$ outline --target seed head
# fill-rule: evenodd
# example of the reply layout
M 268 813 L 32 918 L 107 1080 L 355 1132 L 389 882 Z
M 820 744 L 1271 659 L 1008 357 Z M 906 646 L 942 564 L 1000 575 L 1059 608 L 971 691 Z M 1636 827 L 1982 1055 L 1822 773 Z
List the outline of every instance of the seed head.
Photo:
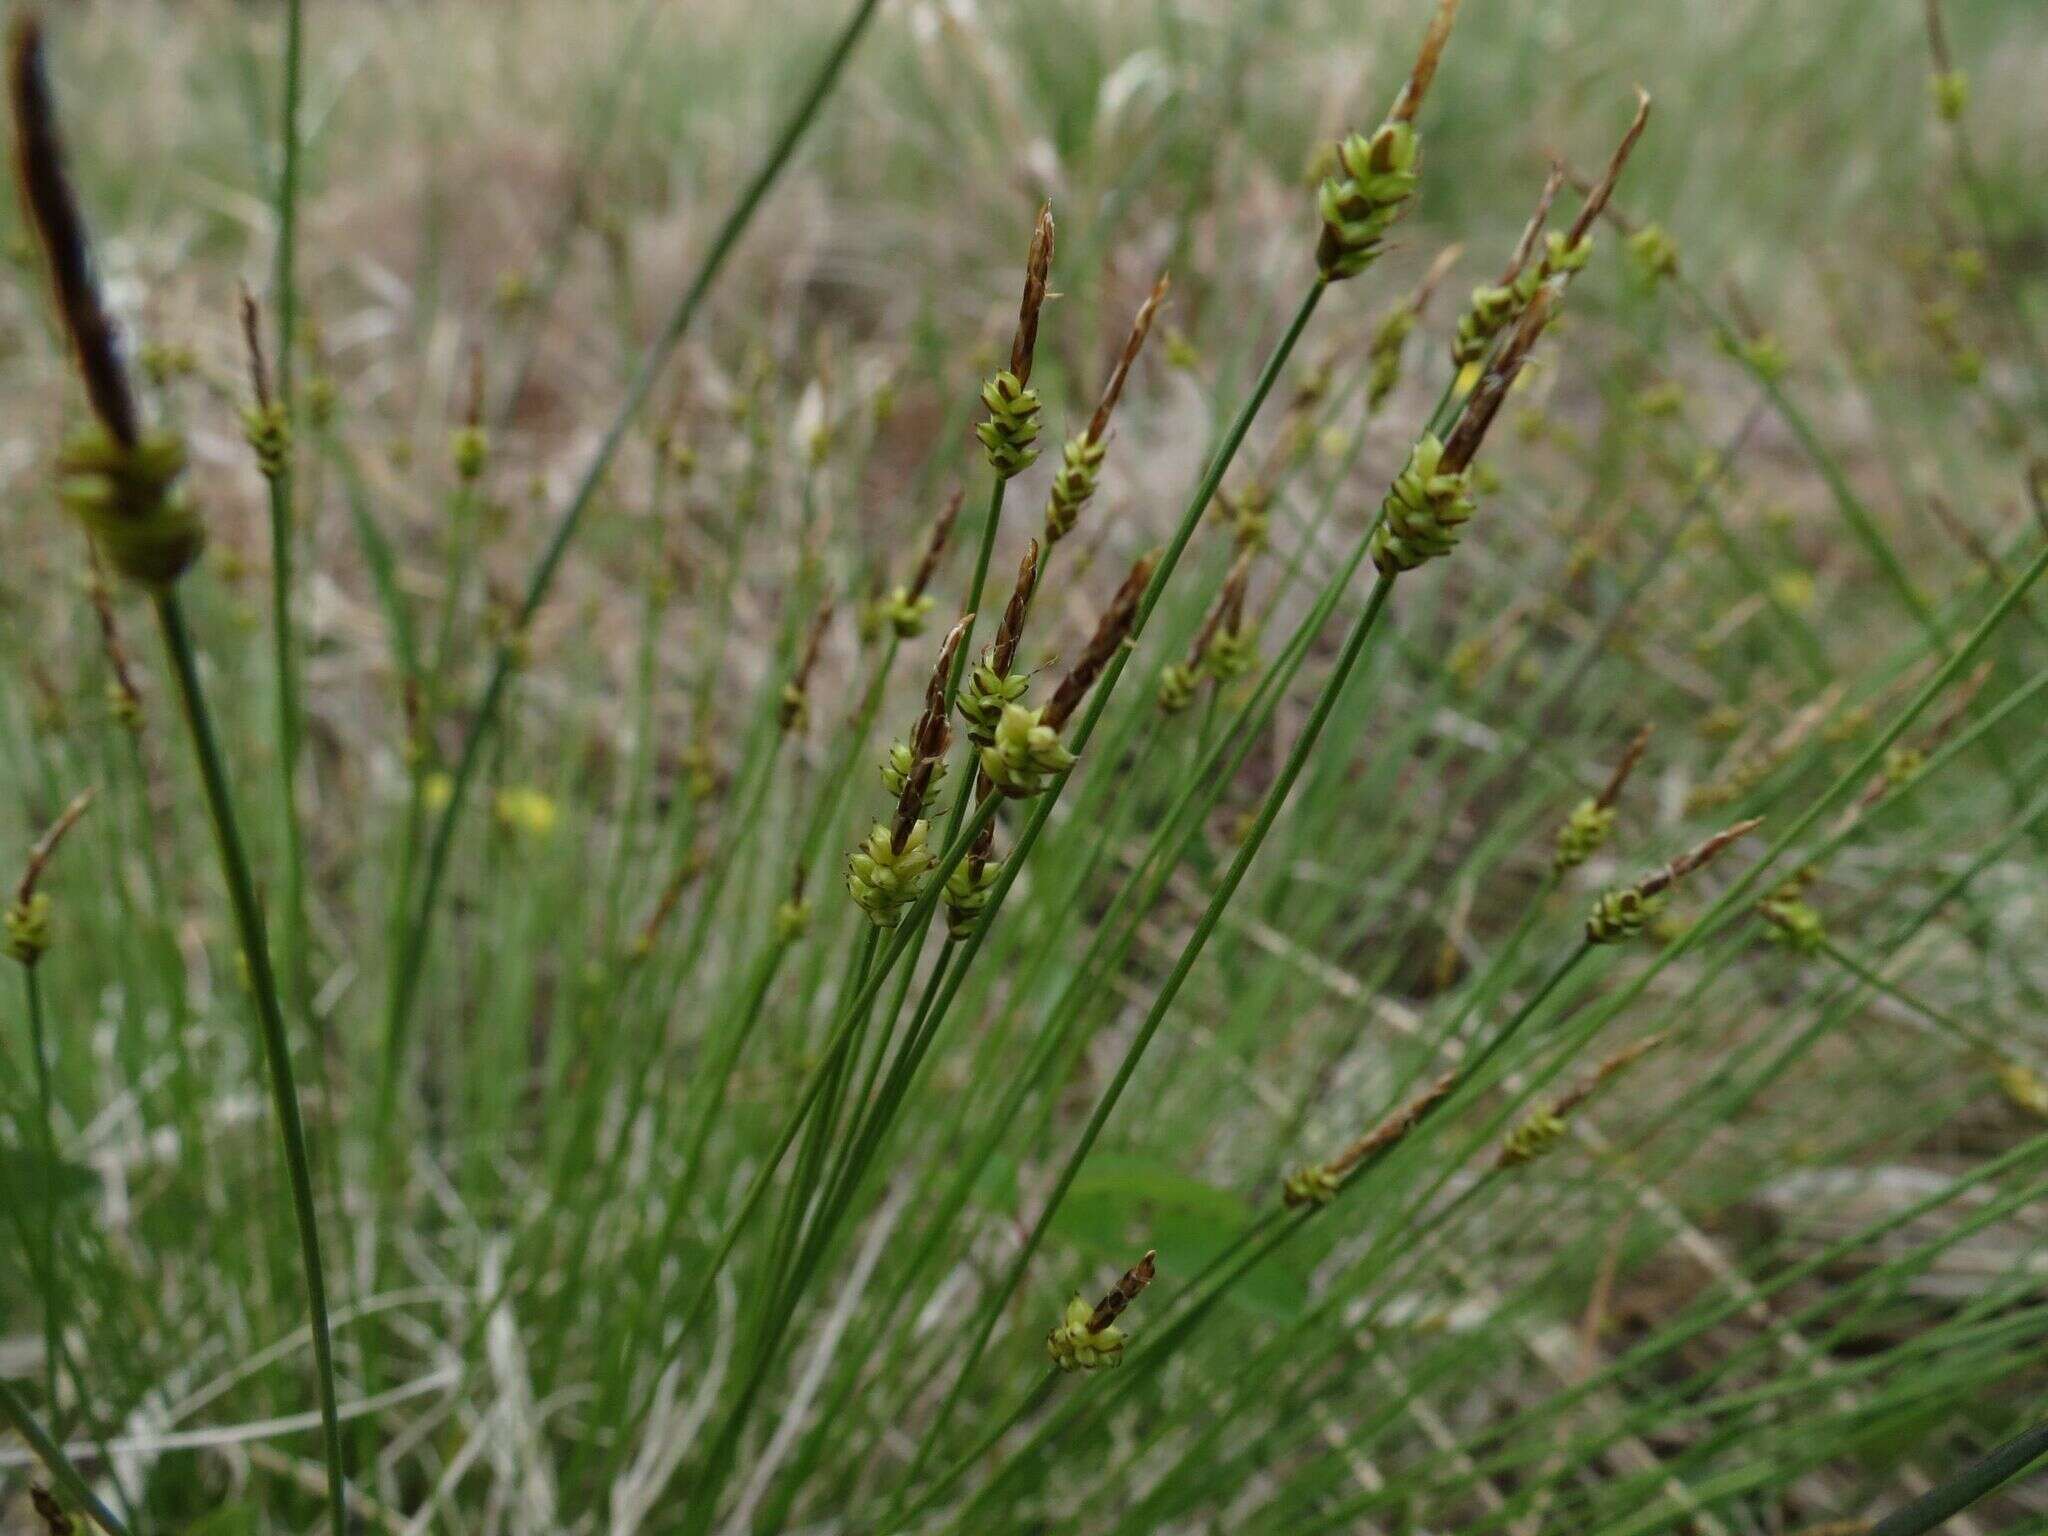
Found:
M 58 311 L 95 414 L 108 436 L 120 447 L 134 448 L 142 438 L 141 417 L 126 373 L 118 330 L 104 307 L 92 259 L 90 241 L 65 164 L 63 144 L 44 62 L 40 19 L 31 11 L 18 16 L 12 31 L 9 62 L 9 87 L 16 132 L 16 172 L 29 216 L 44 254 Z
M 808 719 L 809 709 L 808 691 L 810 677 L 820 656 L 823 639 L 835 609 L 832 601 L 828 599 L 821 603 L 813 618 L 796 668 L 790 680 L 783 688 L 778 707 L 779 725 L 785 732 L 802 730 Z
M 204 547 L 204 530 L 179 484 L 187 461 L 183 443 L 168 433 L 146 433 L 126 370 L 116 329 L 105 308 L 94 271 L 89 240 L 68 175 L 43 58 L 40 25 L 33 13 L 20 16 L 13 27 L 9 59 L 9 91 L 16 132 L 16 170 L 28 213 L 42 249 L 59 315 L 96 420 L 58 453 L 59 501 L 82 522 L 113 568 L 139 583 L 166 588 L 189 568 Z
M 1045 537 L 1048 548 L 1072 532 L 1080 514 L 1097 490 L 1101 466 L 1106 453 L 1109 422 L 1167 290 L 1169 278 L 1162 273 L 1136 316 L 1128 337 L 1088 426 L 1063 444 L 1061 469 L 1053 476 L 1045 517 Z
M 1148 553 L 1136 560 L 1100 619 L 1097 628 L 1074 665 L 1056 689 L 1044 713 L 1044 723 L 1056 731 L 1063 727 L 1119 648 L 1128 642 L 1156 563 L 1156 554 Z
M 1120 1364 L 1128 1338 L 1115 1322 L 1152 1281 L 1156 1272 L 1156 1252 L 1148 1251 L 1092 1309 L 1078 1294 L 1066 1305 L 1060 1322 L 1048 1335 L 1048 1352 L 1062 1371 L 1091 1370 Z
M 1027 257 L 1025 284 L 1008 369 L 992 376 L 982 388 L 982 398 L 991 415 L 975 429 L 993 470 L 1001 480 L 1011 478 L 1035 461 L 1038 451 L 1034 445 L 1040 430 L 1040 400 L 1029 386 L 1041 310 L 1045 298 L 1053 247 L 1053 225 L 1049 203 L 1041 207 Z
M 239 312 L 249 363 L 252 399 L 242 414 L 244 434 L 256 458 L 259 470 L 266 479 L 276 481 L 289 471 L 291 446 L 291 425 L 288 411 L 273 398 L 261 338 L 260 312 L 254 298 L 245 285 L 240 292 Z
M 1601 793 L 1577 805 L 1558 831 L 1552 869 L 1560 875 L 1584 863 L 1603 846 L 1611 831 L 1615 816 L 1614 808 L 1623 787 L 1646 750 L 1650 733 L 1648 726 L 1639 730 L 1629 744 Z
M 33 846 L 13 898 L 4 915 L 4 934 L 8 956 L 26 968 L 36 965 L 49 948 L 52 937 L 52 904 L 49 896 L 36 888 L 61 842 L 89 807 L 94 793 L 88 789 L 76 796 Z
M 1751 818 L 1721 831 L 1633 885 L 1607 891 L 1597 898 L 1586 923 L 1587 941 L 1596 944 L 1618 943 L 1639 935 L 1661 911 L 1670 887 L 1716 858 L 1726 848 L 1761 824 L 1761 818 Z
M 1554 1150 L 1566 1133 L 1571 1115 L 1613 1078 L 1663 1043 L 1666 1036 L 1660 1032 L 1616 1051 L 1600 1063 L 1596 1070 L 1551 1104 L 1532 1112 L 1507 1133 L 1494 1165 L 1501 1170 L 1526 1164 Z

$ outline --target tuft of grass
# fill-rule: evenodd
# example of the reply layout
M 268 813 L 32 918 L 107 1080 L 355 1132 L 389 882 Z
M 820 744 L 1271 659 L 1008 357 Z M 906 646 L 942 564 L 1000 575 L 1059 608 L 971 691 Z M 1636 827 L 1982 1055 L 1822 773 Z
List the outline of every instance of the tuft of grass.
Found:
M 270 16 L 110 8 L 56 30 L 68 158 L 32 17 L 10 55 L 25 279 L 0 311 L 1 474 L 17 494 L 0 581 L 0 771 L 27 866 L 6 913 L 20 1000 L 0 1016 L 0 1524 L 115 1531 L 1112 1532 L 1983 1532 L 2038 1523 L 2048 1091 L 2038 890 L 2047 834 L 2038 231 L 2020 89 L 2041 48 L 2021 5 L 1717 9 L 1216 6 L 849 7 L 825 16 L 613 0 L 332 12 L 291 3 Z M 1432 302 L 1468 250 L 1479 287 Z M 137 606 L 164 649 L 130 649 Z

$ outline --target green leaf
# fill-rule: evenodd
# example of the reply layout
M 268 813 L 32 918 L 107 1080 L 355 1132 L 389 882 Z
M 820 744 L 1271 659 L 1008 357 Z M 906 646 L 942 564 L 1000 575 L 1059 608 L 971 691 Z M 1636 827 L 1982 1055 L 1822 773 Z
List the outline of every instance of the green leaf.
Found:
M 1085 1164 L 1052 1222 L 1052 1231 L 1120 1273 L 1149 1248 L 1156 1249 L 1161 1277 L 1179 1282 L 1192 1278 L 1218 1258 L 1253 1215 L 1250 1205 L 1236 1194 L 1194 1178 L 1157 1159 L 1127 1154 L 1104 1154 Z M 1306 1306 L 1306 1285 L 1299 1273 L 1277 1255 L 1254 1266 L 1233 1287 L 1225 1300 L 1244 1310 L 1281 1321 L 1299 1315 Z M 1114 1281 L 1113 1272 L 1092 1277 L 1076 1276 L 1070 1287 L 1090 1296 Z

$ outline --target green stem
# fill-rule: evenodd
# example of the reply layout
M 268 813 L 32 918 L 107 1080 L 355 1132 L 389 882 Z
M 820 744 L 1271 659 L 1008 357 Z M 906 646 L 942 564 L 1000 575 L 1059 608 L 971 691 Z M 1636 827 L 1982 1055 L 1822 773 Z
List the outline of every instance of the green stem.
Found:
M 288 460 L 268 482 L 272 564 L 271 594 L 276 696 L 281 829 L 285 860 L 284 967 L 294 1005 L 303 1015 L 310 1012 L 311 990 L 307 946 L 303 836 L 296 809 L 295 790 L 301 743 L 300 704 L 290 613 L 293 523 L 292 506 L 292 466 Z M 282 65 L 281 154 L 275 190 L 276 244 L 274 255 L 273 300 L 277 310 L 278 346 L 275 368 L 279 401 L 289 422 L 293 409 L 297 323 L 296 250 L 302 149 L 300 119 L 303 91 L 303 0 L 286 0 Z
M 0 1377 L 0 1414 L 35 1452 L 60 1486 L 110 1536 L 127 1536 L 127 1528 L 95 1494 L 59 1444 L 35 1418 L 27 1406 L 4 1377 Z
M 860 0 L 770 149 L 724 220 L 663 330 L 650 345 L 620 407 L 579 480 L 531 574 L 515 627 L 522 630 L 544 602 L 567 550 L 629 430 L 734 248 L 832 89 L 876 11 L 880 0 Z M 463 743 L 447 802 L 440 812 L 430 840 L 419 900 L 390 979 L 386 1013 L 383 1070 L 387 1081 L 379 1100 L 380 1133 L 388 1128 L 399 1060 L 454 833 L 486 738 L 495 725 L 515 661 L 511 647 L 501 648 Z
M 38 1095 L 44 1157 L 44 1202 L 43 1263 L 46 1292 L 44 1299 L 46 1401 L 53 1420 L 58 1413 L 58 1372 L 62 1333 L 62 1296 L 57 1256 L 58 1176 L 54 1086 L 47 1047 L 47 1034 L 36 967 L 32 964 L 22 967 Z
M 2017 1475 L 2048 1453 L 2048 1423 L 2037 1425 L 1997 1447 L 1983 1459 L 1924 1494 L 1872 1527 L 1868 1536 L 1922 1536 Z
M 272 967 L 263 915 L 233 804 L 222 756 L 200 680 L 194 647 L 176 591 L 167 589 L 154 594 L 157 615 L 201 775 L 217 849 L 257 1007 L 264 1052 L 281 1138 L 301 1250 L 324 1438 L 332 1522 L 335 1536 L 347 1536 L 346 1493 L 327 1301 L 314 1204 L 310 1158 L 294 1080 L 278 982 Z
M 1956 1036 L 1975 1049 L 1985 1052 L 1997 1060 L 2004 1060 L 2007 1054 L 1991 1034 L 1913 995 L 1831 940 L 1823 939 L 1820 947 L 1822 953 L 1867 986 L 1894 1000 L 1912 1012 Z
M 303 92 L 303 0 L 286 0 L 282 76 L 281 160 L 275 191 L 277 234 L 274 256 L 273 300 L 277 308 L 279 347 L 276 368 L 279 397 L 289 413 L 293 400 L 294 364 L 297 310 L 296 271 L 297 207 L 300 187 L 301 149 L 300 115 Z
M 268 509 L 272 551 L 271 596 L 280 826 L 285 865 L 283 964 L 293 1008 L 303 1017 L 310 1017 L 312 993 L 305 900 L 304 839 L 296 804 L 296 787 L 302 744 L 301 705 L 291 613 L 293 523 L 290 469 L 284 468 L 268 478 Z

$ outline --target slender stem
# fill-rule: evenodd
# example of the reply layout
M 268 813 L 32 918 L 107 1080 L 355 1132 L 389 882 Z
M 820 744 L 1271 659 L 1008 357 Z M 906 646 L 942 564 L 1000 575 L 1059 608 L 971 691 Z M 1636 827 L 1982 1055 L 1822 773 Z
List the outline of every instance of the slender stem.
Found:
M 726 261 L 829 94 L 878 7 L 879 0 L 860 0 L 767 154 L 726 217 L 666 325 L 650 345 L 618 411 L 590 459 L 533 570 L 517 617 L 521 629 L 544 602 L 567 550 L 627 434 Z M 387 1080 L 394 1078 L 457 822 L 461 816 L 485 738 L 494 728 L 514 665 L 515 649 L 500 647 L 464 741 L 445 804 L 432 832 L 417 909 L 396 959 L 387 997 L 383 1069 Z M 379 1119 L 388 1128 L 392 1094 L 388 1083 L 379 1100 Z
M 58 1413 L 58 1372 L 62 1333 L 61 1280 L 57 1257 L 58 1177 L 54 1090 L 40 986 L 34 964 L 22 967 L 38 1095 L 44 1158 L 44 1205 L 43 1262 L 46 1293 L 44 1300 L 46 1402 L 53 1417 Z
M 288 466 L 268 478 L 268 509 L 272 551 L 271 596 L 280 829 L 285 863 L 283 965 L 293 1007 L 302 1017 L 310 1014 L 312 989 L 308 956 L 303 835 L 295 797 L 302 742 L 302 718 L 291 609 L 293 527 L 291 470 Z
M 1961 1039 L 1972 1047 L 2000 1060 L 2006 1052 L 1992 1034 L 1924 1001 L 1883 976 L 1875 969 L 1831 940 L 1823 939 L 1820 945 L 1821 952 L 1866 986 L 1894 1000 L 1913 1013 Z
M 278 983 L 271 961 L 263 914 L 239 828 L 223 760 L 201 684 L 194 646 L 174 589 L 155 594 L 156 611 L 200 771 L 217 849 L 254 995 L 299 1236 L 323 1429 L 331 1518 L 335 1536 L 347 1536 L 346 1490 L 328 1311 L 307 1141 L 295 1085 Z
M 282 74 L 281 158 L 275 190 L 276 244 L 274 255 L 273 300 L 277 308 L 279 348 L 276 369 L 279 397 L 289 412 L 293 400 L 294 362 L 297 312 L 296 271 L 297 211 L 302 153 L 300 118 L 303 89 L 303 0 L 286 0 Z
M 0 1418 L 8 1422 L 43 1462 L 57 1484 L 110 1536 L 127 1536 L 127 1528 L 95 1494 L 60 1445 L 39 1422 L 6 1379 L 0 1376 Z
M 293 470 L 288 449 L 286 463 L 268 481 L 272 566 L 271 596 L 276 698 L 281 829 L 285 861 L 283 960 L 293 1006 L 303 1014 L 310 1010 L 311 992 L 305 900 L 304 849 L 295 796 L 301 741 L 301 714 L 290 608 L 293 530 Z M 282 69 L 281 148 L 274 200 L 276 226 L 273 283 L 278 329 L 278 351 L 275 368 L 279 402 L 289 419 L 293 410 L 297 321 L 296 252 L 302 150 L 300 120 L 303 91 L 303 0 L 286 0 Z
M 1869 1536 L 1922 1536 L 2016 1476 L 2043 1456 L 2048 1456 L 2048 1423 L 2039 1424 L 2000 1445 L 1981 1460 L 1930 1490 L 1870 1528 Z

